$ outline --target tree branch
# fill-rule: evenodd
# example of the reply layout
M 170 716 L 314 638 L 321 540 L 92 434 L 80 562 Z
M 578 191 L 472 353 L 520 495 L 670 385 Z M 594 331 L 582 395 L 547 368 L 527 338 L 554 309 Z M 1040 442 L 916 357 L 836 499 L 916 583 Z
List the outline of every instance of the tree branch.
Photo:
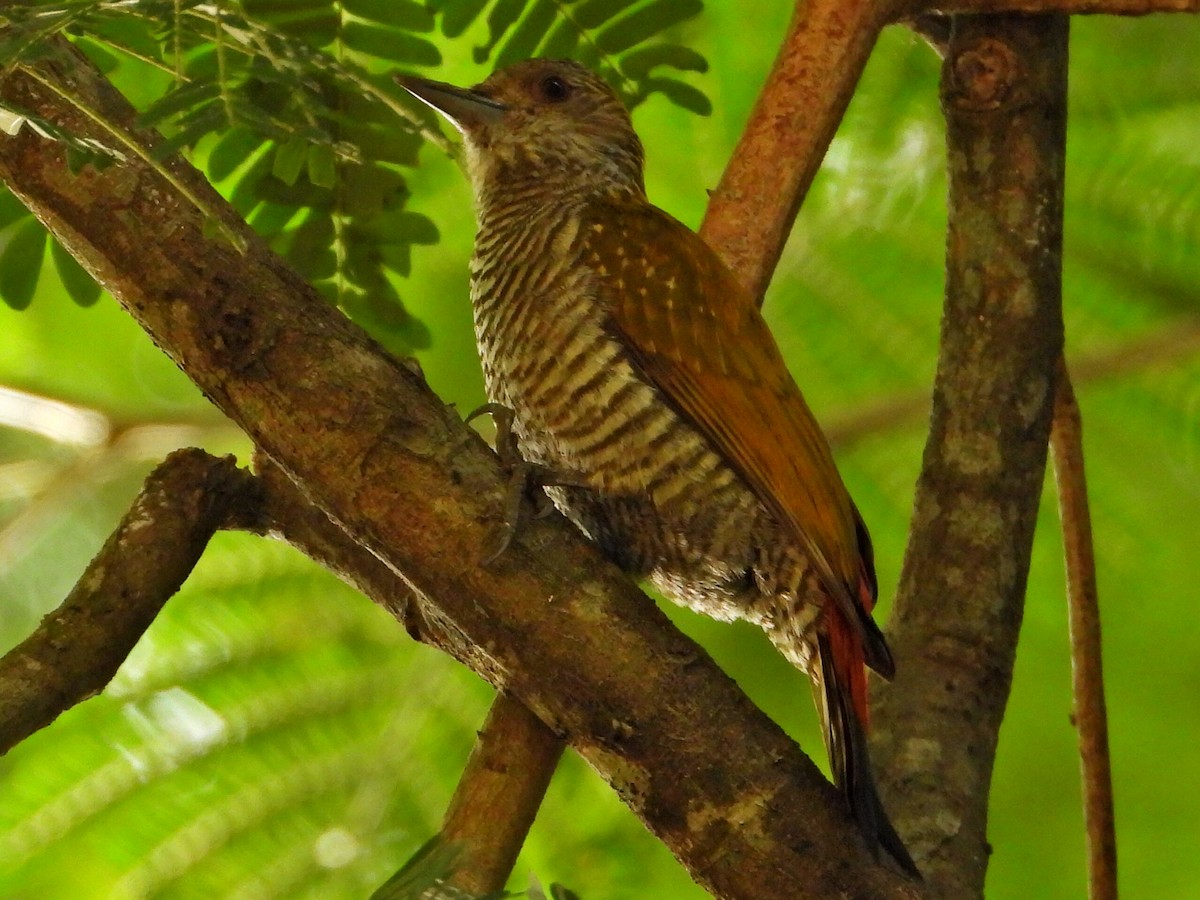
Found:
M 503 516 L 504 481 L 491 451 L 406 368 L 389 357 L 274 256 L 194 170 L 176 158 L 168 161 L 172 176 L 246 242 L 244 251 L 208 237 L 203 214 L 139 159 L 71 176 L 61 147 L 28 133 L 0 141 L 0 176 L 218 406 L 286 472 L 304 496 L 407 583 L 432 640 L 498 687 L 509 690 L 589 761 L 704 886 L 720 897 L 913 897 L 914 887 L 869 858 L 837 794 L 787 736 L 758 710 L 695 644 L 678 633 L 640 591 L 559 519 L 532 523 L 490 569 L 468 563 L 481 557 L 491 526 Z M 0 81 L 0 96 L 81 136 L 105 139 L 62 95 L 79 97 L 88 107 L 132 130 L 133 112 L 91 66 L 60 41 L 55 58 L 38 61 L 39 75 L 59 87 L 51 92 L 18 71 Z
M 840 122 L 886 18 L 886 7 L 875 0 L 798 0 L 787 34 L 736 148 L 709 203 L 700 234 L 761 302 L 802 202 Z
M 893 12 L 896 18 L 907 18 L 928 13 L 957 14 L 1000 14 L 1009 13 L 1073 15 L 1078 14 L 1098 14 L 1128 16 L 1138 16 L 1163 12 L 1200 12 L 1200 0 L 899 0 Z
M 445 817 L 441 837 L 457 846 L 451 884 L 477 896 L 503 889 L 562 753 L 564 742 L 510 694 L 499 692 Z M 436 625 L 422 620 L 420 600 L 390 569 L 302 497 L 283 471 L 266 457 L 257 459 L 267 531 L 310 556 L 382 605 L 402 621 L 415 639 L 437 644 L 446 640 L 435 636 Z
M 502 891 L 538 810 L 565 745 L 516 699 L 502 692 L 497 695 L 447 811 L 439 837 L 448 844 L 462 849 L 449 883 L 477 896 Z
M 253 477 L 237 468 L 232 458 L 217 459 L 197 449 L 172 452 L 148 477 L 135 502 L 60 607 L 45 618 L 34 633 L 0 660 L 0 754 L 54 720 L 60 713 L 105 688 L 149 624 L 190 573 L 214 532 L 230 521 L 247 526 L 252 520 Z
M 1067 22 L 1066 18 L 960 17 L 955 20 L 942 75 L 942 100 L 948 128 L 949 204 L 946 298 L 930 428 L 915 503 L 913 523 L 890 633 L 899 663 L 895 682 L 878 692 L 875 745 L 886 802 L 938 897 L 981 896 L 987 860 L 987 802 L 997 737 L 1009 691 L 1051 421 L 1056 362 L 1062 350 L 1061 262 L 1066 103 Z
M 1117 850 L 1102 659 L 1100 613 L 1083 451 L 1081 414 L 1065 362 L 1060 362 L 1050 446 L 1058 492 L 1066 567 L 1074 700 L 1074 723 L 1079 733 L 1084 802 L 1084 816 L 1088 842 L 1089 900 L 1117 900 Z

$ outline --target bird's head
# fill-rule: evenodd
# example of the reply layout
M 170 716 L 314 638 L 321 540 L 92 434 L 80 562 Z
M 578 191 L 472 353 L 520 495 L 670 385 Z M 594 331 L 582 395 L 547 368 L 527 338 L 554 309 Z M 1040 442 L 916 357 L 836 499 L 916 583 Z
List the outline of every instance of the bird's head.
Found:
M 518 182 L 543 179 L 564 190 L 643 194 L 643 151 L 627 110 L 617 95 L 602 79 L 578 63 L 564 60 L 530 59 L 499 70 L 471 90 L 410 76 L 398 76 L 397 81 L 415 96 L 445 116 L 464 137 L 468 173 L 478 195 Z

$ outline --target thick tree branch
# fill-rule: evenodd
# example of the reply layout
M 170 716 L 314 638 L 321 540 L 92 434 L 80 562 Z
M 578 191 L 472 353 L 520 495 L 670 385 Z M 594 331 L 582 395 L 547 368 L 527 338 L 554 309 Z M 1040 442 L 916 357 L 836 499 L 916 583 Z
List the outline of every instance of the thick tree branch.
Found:
M 389 357 L 268 251 L 195 171 L 177 159 L 169 162 L 172 175 L 246 241 L 245 251 L 212 238 L 198 209 L 140 160 L 71 176 L 61 147 L 27 133 L 0 141 L 0 175 L 218 406 L 285 470 L 306 497 L 404 579 L 417 598 L 432 639 L 498 687 L 508 689 L 584 756 L 703 884 L 720 897 L 896 897 L 913 895 L 913 886 L 869 859 L 836 793 L 780 729 L 762 715 L 696 645 L 679 634 L 641 592 L 559 520 L 536 521 L 490 569 L 474 565 L 503 509 L 504 483 L 492 454 L 411 372 Z M 0 96 L 79 135 L 104 140 L 91 120 L 63 101 L 64 92 L 129 128 L 134 112 L 83 59 L 67 56 L 38 62 L 41 77 L 58 83 L 61 91 L 47 91 L 19 71 L 0 81 Z
M 735 150 L 710 201 L 700 233 L 761 302 L 801 204 L 841 120 L 886 17 L 886 7 L 875 0 L 798 0 L 786 37 Z
M 987 802 L 997 737 L 1007 701 L 1045 464 L 1055 386 L 1055 366 L 1062 349 L 1061 262 L 1066 103 L 1067 19 L 1049 17 L 960 17 L 955 20 L 942 77 L 942 100 L 948 128 L 949 204 L 946 298 L 929 436 L 915 502 L 914 519 L 890 631 L 899 662 L 896 680 L 879 694 L 875 745 L 887 804 L 938 897 L 981 896 L 987 860 Z
M 254 498 L 253 477 L 236 467 L 232 458 L 217 459 L 195 449 L 174 452 L 150 474 L 127 514 L 59 608 L 45 618 L 34 633 L 0 660 L 0 754 L 55 719 L 60 713 L 103 689 L 169 597 L 177 591 L 199 558 L 213 533 L 230 522 L 246 527 L 253 519 Z
M 441 836 L 456 846 L 453 885 L 477 896 L 503 889 L 561 755 L 564 742 L 511 695 L 499 691 L 448 809 Z M 258 464 L 266 530 L 301 550 L 383 605 L 405 624 L 413 638 L 439 644 L 434 625 L 421 619 L 421 601 L 388 567 L 303 498 L 288 477 L 270 460 L 260 456 Z
M 1079 734 L 1084 803 L 1084 814 L 1088 843 L 1089 900 L 1114 900 L 1117 896 L 1117 850 L 1102 659 L 1100 612 L 1085 471 L 1080 411 L 1065 363 L 1060 363 L 1050 447 L 1058 491 L 1066 567 L 1074 700 L 1074 722 Z

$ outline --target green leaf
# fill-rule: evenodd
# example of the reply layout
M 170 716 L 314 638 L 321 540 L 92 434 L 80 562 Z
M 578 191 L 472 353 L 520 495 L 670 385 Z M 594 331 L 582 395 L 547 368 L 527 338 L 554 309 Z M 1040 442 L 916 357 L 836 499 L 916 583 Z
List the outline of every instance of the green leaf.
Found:
M 550 58 L 569 58 L 573 53 L 579 42 L 581 32 L 572 19 L 562 18 L 555 24 L 539 51 L 539 55 Z
M 573 9 L 571 17 L 582 29 L 591 30 L 611 20 L 626 9 L 635 4 L 639 0 L 585 0 Z
M 152 127 L 177 114 L 186 111 L 195 111 L 204 107 L 221 92 L 221 86 L 215 82 L 194 82 L 172 90 L 141 113 L 138 118 L 138 123 L 143 127 Z
M 0 188 L 0 232 L 20 220 L 33 215 L 10 190 Z
M 426 216 L 419 213 L 404 210 L 389 217 L 389 229 L 394 237 L 407 244 L 415 244 L 432 245 L 438 243 L 440 239 L 440 235 L 434 222 Z
M 101 295 L 103 289 L 95 280 L 57 240 L 50 240 L 51 256 L 55 264 L 59 277 L 72 300 L 81 307 L 88 307 L 93 305 Z
M 341 14 L 332 0 L 243 0 L 242 6 L 248 17 L 265 23 L 291 37 L 298 38 L 313 47 L 325 46 L 333 40 L 342 24 Z
M 338 12 L 315 11 L 311 13 L 299 13 L 292 15 L 279 15 L 272 18 L 269 23 L 271 27 L 290 37 L 296 38 L 313 47 L 326 47 L 338 37 L 343 22 Z
M 428 41 L 403 31 L 363 22 L 352 21 L 345 24 L 341 31 L 341 38 L 347 47 L 376 58 L 404 64 L 432 66 L 440 64 L 442 60 L 440 52 L 435 45 Z
M 191 112 L 178 123 L 181 129 L 153 148 L 152 155 L 155 160 L 162 160 L 186 148 L 191 148 L 204 136 L 226 124 L 227 118 L 224 106 L 218 101 L 211 101 L 208 106 Z
M 298 137 L 293 137 L 285 143 L 276 147 L 272 167 L 272 173 L 275 177 L 289 186 L 294 185 L 305 163 L 310 143 Z
M 76 36 L 73 42 L 93 63 L 103 74 L 109 75 L 119 67 L 121 60 L 102 44 L 85 36 Z
M 441 30 L 444 35 L 451 38 L 458 37 L 475 21 L 486 6 L 489 0 L 447 0 L 436 5 L 433 11 L 441 15 Z
M 605 53 L 618 54 L 661 33 L 670 27 L 697 15 L 703 10 L 702 0 L 656 0 L 603 29 L 595 37 L 595 43 Z
M 214 181 L 222 181 L 231 175 L 259 150 L 264 142 L 261 136 L 244 127 L 236 127 L 228 130 L 219 136 L 208 157 L 206 167 L 210 179 Z
M 257 206 L 254 211 L 248 218 L 248 222 L 255 232 L 265 237 L 270 238 L 279 234 L 298 216 L 299 210 L 296 206 L 264 202 Z
M 6 233 L 7 238 L 0 253 L 0 299 L 16 311 L 26 309 L 34 296 L 45 257 L 45 249 L 47 234 L 41 223 L 31 217 L 28 221 L 19 222 Z
M 342 5 L 345 10 L 355 16 L 374 22 L 409 31 L 422 32 L 432 31 L 435 26 L 434 16 L 430 10 L 411 0 L 343 0 Z
M 496 67 L 502 67 L 516 61 L 528 58 L 543 40 L 554 22 L 558 11 L 556 0 L 535 0 L 496 57 L 494 63 Z
M 481 63 L 487 60 L 504 36 L 520 16 L 524 9 L 524 0 L 496 0 L 488 14 L 487 21 L 489 32 L 489 38 L 486 44 L 476 47 L 473 52 L 474 62 Z
M 707 72 L 709 63 L 703 56 L 691 48 L 674 44 L 656 44 L 635 49 L 621 57 L 620 68 L 627 77 L 635 81 L 645 78 L 657 66 L 668 66 L 682 71 Z
M 647 94 L 654 92 L 662 93 L 676 105 L 702 116 L 707 116 L 711 114 L 712 108 L 711 102 L 705 94 L 689 84 L 674 79 L 664 78 L 648 78 L 641 82 L 643 91 Z
M 335 155 L 332 146 L 323 145 L 313 145 L 309 148 L 307 156 L 307 171 L 310 182 L 319 187 L 334 188 L 336 181 Z

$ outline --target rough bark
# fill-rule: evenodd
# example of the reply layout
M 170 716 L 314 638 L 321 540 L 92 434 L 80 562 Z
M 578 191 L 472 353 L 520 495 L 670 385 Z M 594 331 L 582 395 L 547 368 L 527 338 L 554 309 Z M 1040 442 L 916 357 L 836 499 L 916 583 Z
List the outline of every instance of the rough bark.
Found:
M 407 582 L 438 645 L 520 700 L 575 747 L 707 888 L 720 897 L 913 897 L 913 886 L 868 858 L 837 794 L 785 734 L 760 713 L 696 645 L 679 634 L 641 593 L 558 519 L 533 523 L 490 570 L 474 564 L 503 511 L 504 481 L 489 450 L 404 366 L 390 358 L 267 250 L 195 171 L 177 159 L 168 163 L 175 179 L 210 208 L 226 229 L 245 238 L 245 250 L 208 236 L 203 214 L 140 160 L 72 176 L 59 146 L 24 132 L 0 143 L 0 176 L 199 386 L 297 484 L 304 495 Z M 81 57 L 40 61 L 38 74 L 62 87 L 50 92 L 19 70 L 4 77 L 0 95 L 82 136 L 106 138 L 62 96 L 76 96 L 114 122 L 131 123 L 133 111 Z
M 1062 350 L 1061 255 L 1066 106 L 1067 19 L 1061 17 L 957 17 L 943 68 L 942 96 L 948 131 L 949 207 L 946 297 L 930 427 L 915 502 L 913 525 L 889 633 L 900 664 L 895 682 L 877 693 L 875 748 L 887 805 L 923 866 L 933 895 L 957 898 L 981 895 L 987 863 L 987 803 L 997 736 L 1008 697 L 1037 511 L 1042 487 L 1055 388 L 1056 363 Z
M 232 458 L 217 459 L 199 450 L 181 450 L 172 454 L 149 476 L 131 508 L 62 604 L 44 619 L 34 633 L 0 660 L 0 754 L 55 719 L 60 713 L 104 688 L 167 600 L 178 590 L 200 557 L 214 531 L 231 521 L 245 525 L 252 519 L 253 478 L 236 467 Z

